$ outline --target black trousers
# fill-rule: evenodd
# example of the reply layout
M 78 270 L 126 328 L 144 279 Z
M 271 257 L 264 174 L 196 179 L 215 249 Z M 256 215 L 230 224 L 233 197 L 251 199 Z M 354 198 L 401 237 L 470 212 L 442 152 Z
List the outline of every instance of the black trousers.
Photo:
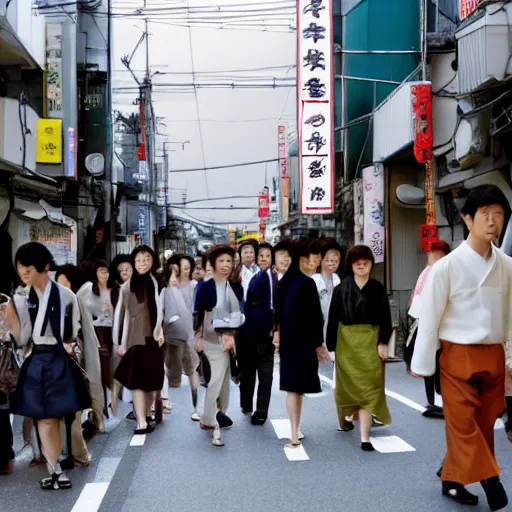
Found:
M 274 348 L 271 342 L 262 343 L 255 343 L 248 340 L 244 340 L 239 345 L 237 356 L 240 368 L 240 404 L 242 409 L 246 412 L 252 412 L 255 388 L 256 384 L 256 374 L 258 377 L 257 404 L 256 411 L 261 418 L 267 418 L 271 395 L 273 379 L 274 357 Z
M 13 449 L 13 435 L 10 420 L 10 416 L 8 411 L 4 409 L 0 409 L 0 464 L 5 464 L 14 459 L 15 455 Z

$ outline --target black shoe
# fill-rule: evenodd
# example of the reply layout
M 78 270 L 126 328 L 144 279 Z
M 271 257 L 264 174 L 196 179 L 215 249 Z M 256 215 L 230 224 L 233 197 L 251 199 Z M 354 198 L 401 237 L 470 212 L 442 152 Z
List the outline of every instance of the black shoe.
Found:
M 251 424 L 254 425 L 259 426 L 263 426 L 265 423 L 267 419 L 267 417 L 262 415 L 261 413 L 256 412 L 252 415 L 251 420 Z
M 68 456 L 68 457 L 60 462 L 60 467 L 61 465 L 62 470 L 70 470 L 74 468 L 75 466 L 75 462 L 74 457 L 70 456 Z
M 216 416 L 216 418 L 220 428 L 223 429 L 231 427 L 233 425 L 233 421 L 225 414 L 224 413 L 219 411 Z
M 494 477 L 480 482 L 484 490 L 487 497 L 488 503 L 491 511 L 496 511 L 502 509 L 508 505 L 508 498 L 503 486 L 499 478 L 500 477 Z
M 41 489 L 46 490 L 71 489 L 72 485 L 71 482 L 67 476 L 63 473 L 58 474 L 54 473 L 51 476 L 40 479 L 40 483 Z
M 371 442 L 362 442 L 361 445 L 361 449 L 368 452 L 375 451 L 375 449 Z
M 153 423 L 149 423 L 148 421 L 147 427 L 143 429 L 136 429 L 134 432 L 135 435 L 142 435 L 151 433 L 155 431 L 155 426 Z
M 423 413 L 422 415 L 427 418 L 444 419 L 444 415 L 443 410 L 441 407 L 434 405 L 429 405 Z
M 350 421 L 345 420 L 345 424 L 344 428 L 339 427 L 337 430 L 339 431 L 346 432 L 350 432 L 350 431 L 354 430 L 354 423 Z
M 443 466 L 441 466 L 439 470 L 436 473 L 437 477 L 440 478 L 441 478 L 442 473 L 443 469 Z
M 131 420 L 135 420 L 136 422 L 136 417 L 134 411 L 131 411 L 126 417 L 126 419 Z
M 466 505 L 476 506 L 478 503 L 478 496 L 472 494 L 468 491 L 465 488 L 462 484 L 453 482 L 446 481 L 442 483 L 442 495 L 447 497 L 461 504 Z

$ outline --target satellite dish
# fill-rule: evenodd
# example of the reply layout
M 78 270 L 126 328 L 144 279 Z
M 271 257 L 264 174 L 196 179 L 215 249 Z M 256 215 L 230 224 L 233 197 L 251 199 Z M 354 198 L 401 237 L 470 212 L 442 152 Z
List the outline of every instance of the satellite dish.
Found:
M 94 153 L 88 155 L 85 160 L 85 164 L 86 168 L 91 175 L 95 176 L 99 176 L 103 174 L 105 169 L 105 160 L 103 155 L 99 153 Z
M 425 192 L 423 189 L 408 184 L 404 184 L 397 187 L 396 192 L 396 200 L 398 205 L 403 207 L 416 208 L 425 208 Z

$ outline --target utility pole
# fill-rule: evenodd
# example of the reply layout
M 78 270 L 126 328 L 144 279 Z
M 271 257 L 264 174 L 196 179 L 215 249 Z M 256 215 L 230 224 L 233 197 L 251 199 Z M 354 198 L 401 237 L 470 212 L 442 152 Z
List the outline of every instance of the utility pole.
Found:
M 420 159 L 419 162 L 424 162 L 425 166 L 425 196 L 426 218 L 426 227 L 423 231 L 426 238 L 430 239 L 437 237 L 435 203 L 434 190 L 435 184 L 433 164 L 433 141 L 431 141 L 430 148 L 423 148 L 430 155 L 426 158 Z M 420 0 L 420 6 L 421 62 L 423 88 L 426 86 L 427 76 L 428 42 L 427 36 L 428 30 L 428 0 Z M 431 119 L 432 104 L 431 85 L 429 88 L 429 95 L 422 98 L 418 97 L 416 101 L 423 101 L 422 108 L 423 116 L 421 122 L 423 123 L 420 129 L 425 133 L 432 133 L 432 117 Z

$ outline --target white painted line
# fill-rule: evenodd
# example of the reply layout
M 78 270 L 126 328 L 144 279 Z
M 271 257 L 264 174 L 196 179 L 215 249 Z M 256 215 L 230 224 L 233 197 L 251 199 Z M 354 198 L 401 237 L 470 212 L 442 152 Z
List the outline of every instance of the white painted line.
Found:
M 121 460 L 121 457 L 107 457 L 100 459 L 94 479 L 94 483 L 108 483 L 112 480 L 114 475 Z
M 420 405 L 404 396 L 394 392 L 386 388 L 385 392 L 387 396 L 388 396 L 395 399 L 408 406 L 422 413 L 426 411 L 426 408 Z
M 103 483 L 87 483 L 83 489 L 71 512 L 96 512 L 98 511 L 109 486 L 108 481 Z
M 378 437 L 371 437 L 370 440 L 374 447 L 377 452 L 381 453 L 395 453 L 410 452 L 417 451 L 413 447 L 397 436 L 380 436 Z
M 333 380 L 332 380 L 325 376 L 321 374 L 319 374 L 319 379 L 326 383 L 333 389 L 334 389 L 334 384 Z
M 144 435 L 134 435 L 130 443 L 130 446 L 143 446 L 145 443 L 146 438 L 146 434 L 142 434 Z
M 277 436 L 280 439 L 290 439 L 291 435 L 291 427 L 289 419 L 278 419 L 276 420 L 270 420 L 273 426 Z
M 505 427 L 505 425 L 502 419 L 498 418 L 496 421 L 494 428 L 496 430 L 504 429 Z
M 310 460 L 303 446 L 301 444 L 301 446 L 294 448 L 290 448 L 284 447 L 284 451 L 289 461 L 305 461 Z

